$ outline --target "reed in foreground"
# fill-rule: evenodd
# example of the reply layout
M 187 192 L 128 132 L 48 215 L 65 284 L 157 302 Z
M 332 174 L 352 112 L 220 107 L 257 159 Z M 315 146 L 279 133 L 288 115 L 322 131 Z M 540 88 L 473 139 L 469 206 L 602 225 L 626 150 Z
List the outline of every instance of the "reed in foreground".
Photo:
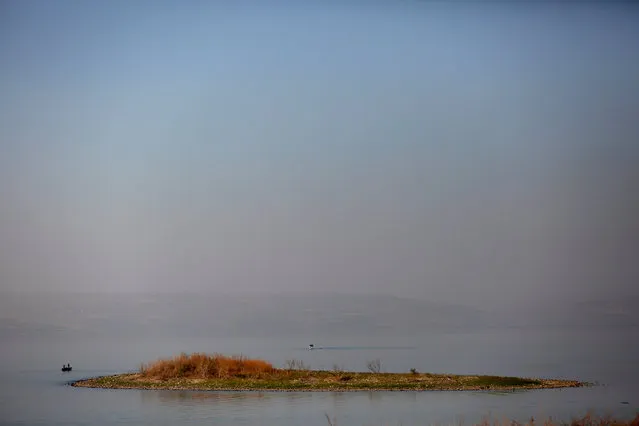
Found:
M 348 372 L 341 369 L 325 370 L 312 370 L 302 362 L 291 360 L 286 363 L 286 368 L 274 368 L 270 362 L 258 359 L 251 359 L 241 355 L 229 356 L 214 354 L 193 353 L 156 361 L 149 364 L 142 364 L 139 372 L 101 377 L 75 382 L 73 386 L 108 388 L 220 390 L 265 391 L 350 391 L 373 390 L 421 391 L 432 390 L 504 390 L 578 387 L 585 384 L 577 381 L 493 376 L 462 375 L 419 373 L 414 370 L 408 373 Z
M 574 418 L 570 421 L 559 422 L 550 418 L 542 422 L 538 422 L 532 417 L 528 422 L 522 423 L 515 421 L 499 421 L 486 418 L 473 426 L 554 426 L 639 426 L 639 412 L 633 419 L 627 420 L 616 419 L 609 416 L 605 417 L 595 416 L 589 413 L 582 417 Z M 338 426 L 337 422 L 335 418 L 331 419 L 328 414 L 325 414 L 329 426 Z

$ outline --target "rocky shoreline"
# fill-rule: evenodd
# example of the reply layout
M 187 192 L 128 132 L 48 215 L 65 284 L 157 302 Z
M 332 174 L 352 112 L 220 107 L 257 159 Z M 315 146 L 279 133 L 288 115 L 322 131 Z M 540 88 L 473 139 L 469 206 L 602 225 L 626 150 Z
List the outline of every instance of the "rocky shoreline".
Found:
M 113 389 L 164 390 L 219 391 L 252 392 L 319 392 L 394 391 L 507 391 L 582 387 L 588 384 L 573 380 L 532 379 L 507 378 L 495 376 L 469 376 L 391 373 L 345 373 L 336 377 L 332 372 L 320 371 L 308 371 L 304 376 L 294 375 L 288 380 L 280 378 L 275 382 L 265 379 L 221 379 L 175 378 L 163 380 L 145 377 L 138 373 L 130 373 L 82 379 L 69 383 L 75 387 Z M 482 381 L 486 384 L 475 384 Z M 342 382 L 346 378 L 346 383 Z

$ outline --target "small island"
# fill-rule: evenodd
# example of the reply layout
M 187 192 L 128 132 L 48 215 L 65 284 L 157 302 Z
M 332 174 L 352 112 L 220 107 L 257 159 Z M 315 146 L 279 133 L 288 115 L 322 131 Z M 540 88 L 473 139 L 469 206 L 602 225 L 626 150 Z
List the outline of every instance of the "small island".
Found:
M 335 392 L 356 391 L 456 391 L 544 389 L 585 386 L 581 381 L 473 375 L 433 374 L 419 372 L 414 369 L 407 373 L 384 373 L 378 360 L 368 362 L 368 372 L 355 372 L 345 371 L 336 366 L 331 370 L 312 370 L 301 361 L 293 360 L 287 361 L 285 368 L 274 368 L 270 362 L 259 359 L 250 359 L 241 355 L 231 356 L 212 354 L 195 353 L 180 355 L 171 359 L 163 359 L 147 364 L 142 364 L 138 372 L 98 377 L 76 381 L 71 385 L 78 387 L 119 389 L 140 389 L 240 391 L 331 391 Z

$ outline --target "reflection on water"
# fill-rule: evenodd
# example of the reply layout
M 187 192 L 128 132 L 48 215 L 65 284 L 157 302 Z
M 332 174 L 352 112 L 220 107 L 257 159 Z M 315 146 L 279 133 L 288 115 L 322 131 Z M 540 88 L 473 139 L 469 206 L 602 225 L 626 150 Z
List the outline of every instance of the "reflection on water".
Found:
M 268 397 L 265 393 L 261 392 L 253 392 L 231 393 L 207 392 L 195 392 L 191 393 L 187 392 L 180 392 L 179 398 L 201 399 L 214 400 L 222 402 L 226 402 L 239 399 L 263 399 Z
M 381 399 L 381 393 L 377 392 L 368 392 L 367 394 L 368 398 L 371 403 L 378 403 Z
M 263 405 L 268 403 L 273 400 L 287 400 L 288 403 L 294 403 L 311 398 L 311 392 L 284 392 L 238 391 L 199 391 L 177 390 L 145 390 L 143 391 L 138 391 L 142 402 L 148 404 L 177 405 L 189 404 L 193 405 L 202 404 L 218 404 L 242 406 L 247 404 L 256 405 Z
M 347 402 L 349 397 L 345 396 L 346 392 L 331 392 L 330 394 L 329 392 L 330 398 L 332 403 L 336 410 L 339 407 L 344 406 Z

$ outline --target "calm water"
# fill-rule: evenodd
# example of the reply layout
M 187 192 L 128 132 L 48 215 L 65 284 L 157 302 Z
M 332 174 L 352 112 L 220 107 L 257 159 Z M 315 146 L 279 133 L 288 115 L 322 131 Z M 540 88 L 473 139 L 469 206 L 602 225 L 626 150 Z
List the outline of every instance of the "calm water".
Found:
M 467 424 L 488 415 L 524 421 L 531 416 L 564 419 L 583 414 L 588 410 L 631 418 L 639 409 L 639 350 L 637 328 L 626 329 L 502 330 L 468 333 L 426 333 L 422 336 L 388 337 L 358 335 L 312 342 L 327 349 L 311 351 L 304 349 L 309 342 L 294 338 L 197 338 L 183 339 L 152 337 L 73 337 L 22 336 L 18 333 L 4 335 L 0 346 L 2 365 L 0 372 L 0 423 L 5 424 L 37 425 L 74 424 L 80 425 L 147 424 L 151 425 L 202 424 L 269 425 L 326 425 L 326 413 L 340 425 L 409 425 L 448 424 L 462 420 Z M 292 358 L 300 359 L 314 368 L 332 368 L 335 364 L 347 369 L 366 370 L 366 361 L 379 358 L 385 371 L 408 371 L 411 367 L 423 371 L 461 373 L 477 373 L 574 378 L 601 383 L 592 388 L 504 393 L 454 392 L 256 393 L 114 390 L 77 389 L 66 385 L 70 380 L 136 369 L 141 361 L 181 352 L 202 351 L 248 354 L 268 359 L 279 365 Z M 61 363 L 71 361 L 75 370 L 71 373 L 60 373 Z

